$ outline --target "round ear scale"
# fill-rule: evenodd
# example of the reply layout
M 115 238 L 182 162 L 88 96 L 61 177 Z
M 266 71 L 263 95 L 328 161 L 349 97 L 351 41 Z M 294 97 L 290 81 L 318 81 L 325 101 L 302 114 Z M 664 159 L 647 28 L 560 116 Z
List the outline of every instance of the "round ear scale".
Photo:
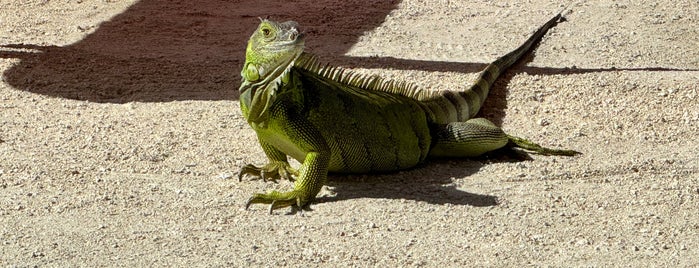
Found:
M 260 74 L 257 67 L 253 64 L 249 63 L 247 63 L 244 68 L 242 74 L 245 79 L 246 80 L 252 82 L 258 81 L 260 78 Z

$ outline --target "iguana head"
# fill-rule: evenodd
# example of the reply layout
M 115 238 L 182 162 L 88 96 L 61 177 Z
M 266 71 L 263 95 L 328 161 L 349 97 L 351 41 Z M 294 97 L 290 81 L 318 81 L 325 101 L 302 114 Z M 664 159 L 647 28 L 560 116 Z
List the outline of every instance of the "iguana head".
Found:
M 288 79 L 288 72 L 304 49 L 304 35 L 299 31 L 297 22 L 289 21 L 280 23 L 263 19 L 258 27 L 249 40 L 246 51 L 246 59 L 241 74 L 243 82 L 240 88 L 242 92 L 241 99 L 249 109 L 248 121 L 260 122 L 277 94 L 278 85 Z
M 263 19 L 260 24 L 249 40 L 246 51 L 246 59 L 244 67 L 241 74 L 244 79 L 249 82 L 254 82 L 264 80 L 270 77 L 278 76 L 300 55 L 304 48 L 304 40 L 303 35 L 299 32 L 297 23 L 293 21 L 289 21 L 280 23 Z

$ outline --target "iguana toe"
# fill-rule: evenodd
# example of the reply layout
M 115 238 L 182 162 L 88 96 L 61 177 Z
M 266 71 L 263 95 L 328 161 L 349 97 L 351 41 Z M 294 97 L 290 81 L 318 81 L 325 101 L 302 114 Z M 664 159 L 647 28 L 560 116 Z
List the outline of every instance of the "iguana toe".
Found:
M 239 181 L 242 181 L 243 176 L 247 174 L 251 176 L 256 179 L 261 179 L 265 181 L 270 181 L 277 182 L 278 179 L 286 179 L 290 181 L 295 181 L 294 176 L 298 176 L 298 171 L 290 166 L 288 163 L 278 162 L 271 162 L 261 167 L 258 167 L 251 164 L 246 165 L 242 167 L 238 175 Z
M 253 195 L 247 202 L 245 206 L 246 211 L 252 204 L 270 204 L 269 210 L 270 214 L 276 209 L 292 206 L 299 208 L 301 208 L 308 204 L 311 200 L 308 195 L 301 191 L 293 190 L 294 191 L 284 192 L 272 191 L 268 193 L 264 194 L 258 193 Z

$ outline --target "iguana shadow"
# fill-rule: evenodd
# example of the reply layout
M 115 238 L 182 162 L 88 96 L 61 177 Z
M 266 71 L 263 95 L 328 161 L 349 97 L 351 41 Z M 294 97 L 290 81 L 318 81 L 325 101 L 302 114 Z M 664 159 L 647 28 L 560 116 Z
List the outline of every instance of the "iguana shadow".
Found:
M 499 204 L 499 197 L 488 194 L 472 192 L 458 188 L 454 180 L 458 178 L 466 178 L 477 172 L 485 165 L 492 163 L 529 161 L 533 159 L 525 152 L 507 148 L 503 148 L 475 158 L 451 159 L 428 159 L 425 163 L 408 170 L 384 174 L 358 175 L 330 174 L 328 185 L 332 190 L 333 194 L 329 196 L 322 196 L 316 200 L 320 202 L 335 202 L 345 200 L 361 198 L 390 199 L 402 199 L 426 202 L 432 204 L 442 204 L 465 205 L 478 207 L 495 206 Z
M 454 183 L 455 178 L 467 177 L 477 172 L 483 164 L 477 161 L 461 160 L 433 161 L 413 169 L 387 174 L 355 175 L 349 175 L 331 174 L 327 185 L 335 192 L 332 196 L 322 196 L 317 199 L 318 202 L 335 202 L 345 200 L 365 198 L 411 200 L 436 204 L 468 205 L 477 207 L 494 206 L 498 204 L 498 197 L 491 195 L 468 192 L 456 187 Z

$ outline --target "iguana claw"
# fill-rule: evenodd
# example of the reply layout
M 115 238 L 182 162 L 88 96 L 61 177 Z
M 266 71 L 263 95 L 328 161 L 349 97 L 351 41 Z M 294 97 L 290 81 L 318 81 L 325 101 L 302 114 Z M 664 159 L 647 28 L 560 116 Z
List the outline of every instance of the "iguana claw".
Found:
M 276 183 L 279 178 L 286 179 L 293 182 L 296 179 L 292 176 L 298 176 L 298 171 L 285 162 L 271 162 L 261 167 L 258 167 L 251 164 L 248 164 L 242 167 L 238 175 L 239 181 L 242 181 L 243 176 L 247 174 L 251 175 L 257 179 L 261 179 L 264 181 L 272 181 Z
M 269 211 L 270 215 L 275 209 L 293 206 L 300 208 L 307 204 L 310 200 L 305 194 L 300 191 L 293 190 L 295 191 L 285 192 L 272 191 L 266 194 L 254 194 L 246 203 L 245 207 L 246 211 L 252 204 L 260 203 L 263 204 L 270 204 Z

